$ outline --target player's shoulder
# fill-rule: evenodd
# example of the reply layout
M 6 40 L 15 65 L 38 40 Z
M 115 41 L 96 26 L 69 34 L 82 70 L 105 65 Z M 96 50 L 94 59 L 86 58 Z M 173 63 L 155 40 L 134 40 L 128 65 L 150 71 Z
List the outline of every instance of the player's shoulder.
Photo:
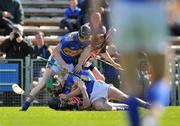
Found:
M 62 41 L 66 41 L 71 42 L 75 41 L 75 40 L 77 37 L 78 36 L 78 32 L 73 32 L 69 33 L 64 36 L 63 35 Z

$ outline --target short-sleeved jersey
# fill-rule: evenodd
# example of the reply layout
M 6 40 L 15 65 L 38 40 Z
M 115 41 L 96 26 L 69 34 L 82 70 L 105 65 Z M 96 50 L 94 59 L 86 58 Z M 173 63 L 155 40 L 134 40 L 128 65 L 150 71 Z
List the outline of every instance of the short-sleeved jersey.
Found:
M 65 94 L 69 94 L 72 90 L 75 83 L 75 79 L 70 75 L 69 74 L 64 84 L 63 93 Z
M 66 34 L 60 41 L 60 47 L 61 49 L 60 54 L 63 59 L 67 64 L 74 63 L 74 62 L 80 55 L 83 50 L 89 43 L 90 42 L 81 42 L 78 37 L 78 32 L 71 32 L 73 33 Z
M 71 92 L 76 85 L 74 85 L 77 79 L 77 77 L 70 75 L 69 74 L 65 82 L 64 86 L 63 93 L 67 94 Z M 90 95 L 92 92 L 94 85 L 94 81 L 95 83 L 94 77 L 87 71 L 89 70 L 83 70 L 83 71 L 79 73 L 79 75 L 83 75 L 89 77 L 90 81 L 87 81 L 85 82 L 86 88 L 87 93 L 90 98 Z

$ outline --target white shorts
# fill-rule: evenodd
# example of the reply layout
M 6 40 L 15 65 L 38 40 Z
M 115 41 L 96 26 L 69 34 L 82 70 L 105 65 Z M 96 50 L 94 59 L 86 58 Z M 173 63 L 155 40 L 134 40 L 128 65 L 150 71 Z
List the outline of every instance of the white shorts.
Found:
M 153 2 L 142 2 L 137 3 L 131 2 L 122 2 L 118 1 L 113 4 L 112 5 L 112 17 L 110 18 L 113 26 L 118 29 L 115 36 L 113 41 L 118 48 L 120 52 L 126 52 L 124 53 L 132 52 L 145 51 L 151 53 L 164 53 L 168 45 L 168 39 L 167 41 L 168 31 L 167 20 L 167 16 L 165 12 L 165 5 L 161 3 Z
M 61 67 L 61 63 L 60 65 L 59 62 L 53 58 L 52 60 L 52 56 L 49 56 L 51 57 L 47 60 L 52 63 L 48 65 L 53 71 L 53 72 L 58 73 L 63 72 Z M 72 72 L 74 68 L 74 65 L 72 64 L 66 64 L 67 67 L 69 72 Z
M 110 85 L 109 85 L 104 82 L 95 81 L 94 86 L 92 92 L 90 96 L 90 102 L 92 103 L 98 99 L 100 98 L 104 98 L 107 99 L 108 97 L 108 90 Z

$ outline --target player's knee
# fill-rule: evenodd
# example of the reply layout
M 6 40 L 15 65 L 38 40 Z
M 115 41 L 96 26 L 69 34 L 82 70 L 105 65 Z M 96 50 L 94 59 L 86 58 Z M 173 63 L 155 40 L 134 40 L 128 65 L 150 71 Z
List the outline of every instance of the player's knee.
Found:
M 45 83 L 43 82 L 42 82 L 38 84 L 37 88 L 40 90 L 41 90 L 45 87 Z

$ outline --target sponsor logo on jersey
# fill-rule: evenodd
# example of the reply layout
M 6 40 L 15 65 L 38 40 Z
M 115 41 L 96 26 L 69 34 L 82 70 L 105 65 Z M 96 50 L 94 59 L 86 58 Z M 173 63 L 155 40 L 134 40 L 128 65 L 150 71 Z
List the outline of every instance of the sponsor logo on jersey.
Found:
M 71 56 L 75 56 L 80 55 L 80 54 L 82 51 L 82 49 L 74 50 L 72 50 L 68 48 L 64 48 L 63 51 L 64 53 Z

